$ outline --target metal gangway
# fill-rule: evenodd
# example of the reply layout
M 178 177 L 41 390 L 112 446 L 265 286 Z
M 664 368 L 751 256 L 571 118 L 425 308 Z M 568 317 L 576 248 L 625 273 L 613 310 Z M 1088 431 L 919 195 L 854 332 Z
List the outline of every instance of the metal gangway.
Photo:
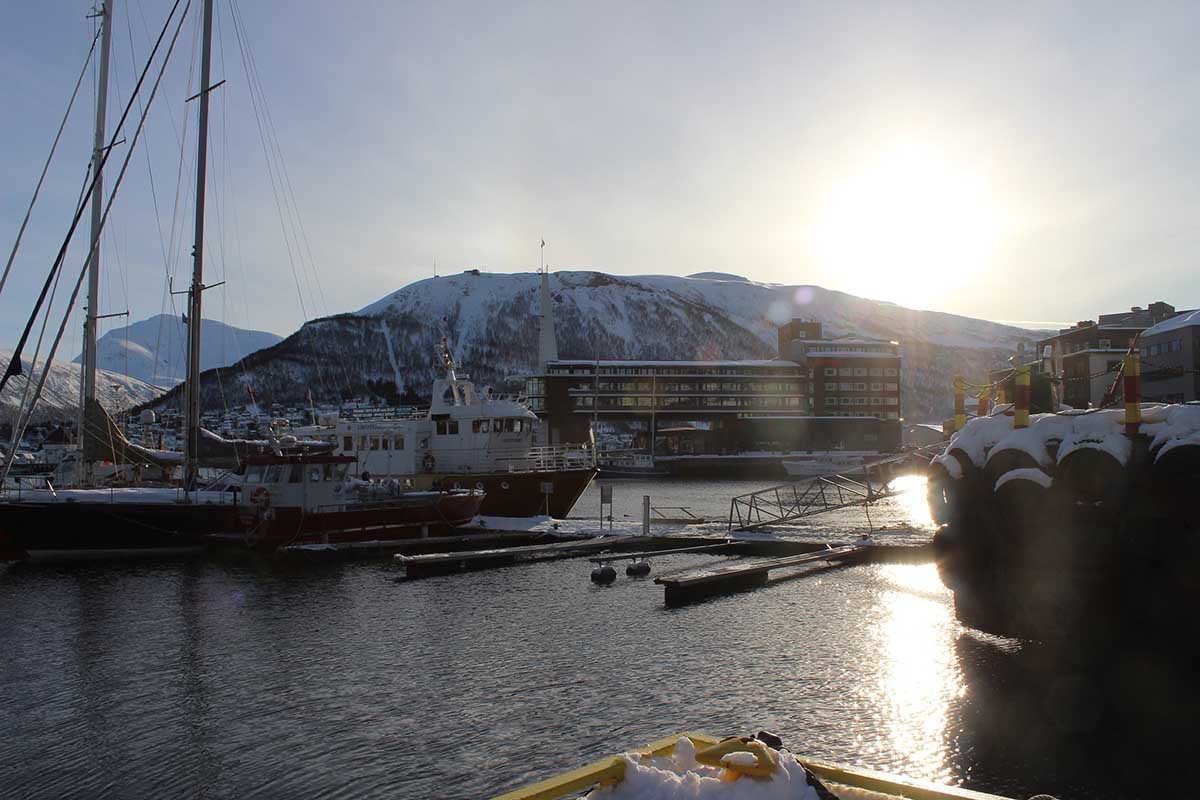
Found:
M 880 500 L 895 496 L 902 491 L 891 487 L 893 473 L 889 466 L 917 458 L 926 463 L 947 447 L 943 442 L 886 458 L 864 463 L 862 467 L 849 474 L 832 474 L 807 478 L 737 496 L 731 499 L 728 530 L 746 531 L 774 525 L 788 524 L 809 516 L 855 506 L 865 507 Z

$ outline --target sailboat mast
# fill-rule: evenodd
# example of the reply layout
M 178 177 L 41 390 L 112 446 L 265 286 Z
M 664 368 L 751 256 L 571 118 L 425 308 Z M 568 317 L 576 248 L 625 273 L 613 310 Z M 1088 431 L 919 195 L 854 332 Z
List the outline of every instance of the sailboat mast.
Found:
M 186 443 L 185 448 L 185 488 L 190 489 L 195 486 L 200 435 L 200 340 L 202 313 L 204 226 L 211 55 L 213 0 L 203 0 L 203 36 L 199 93 L 198 138 L 197 147 L 194 242 L 193 249 L 193 271 L 189 297 L 188 332 L 188 369 L 186 385 L 187 406 L 185 420 Z
M 96 397 L 97 349 L 97 322 L 99 311 L 100 238 L 102 229 L 103 195 L 102 167 L 105 143 L 106 113 L 113 10 L 116 0 L 105 0 L 98 13 L 102 27 L 102 36 L 96 102 L 96 112 L 92 164 L 95 171 L 94 186 L 91 201 L 91 254 L 88 267 L 88 292 L 84 335 L 79 432 L 81 445 L 86 434 L 86 408 Z M 94 478 L 94 465 L 89 459 L 83 462 L 85 485 L 90 485 Z

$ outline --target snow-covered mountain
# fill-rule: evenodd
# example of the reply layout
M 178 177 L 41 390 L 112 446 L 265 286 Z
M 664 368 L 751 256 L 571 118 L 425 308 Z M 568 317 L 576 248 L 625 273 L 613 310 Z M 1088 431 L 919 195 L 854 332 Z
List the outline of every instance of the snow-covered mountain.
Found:
M 132 377 L 158 386 L 171 387 L 186 378 L 186 353 L 187 333 L 186 326 L 180 316 L 161 314 L 151 318 L 109 331 L 98 340 L 98 368 Z M 215 320 L 203 319 L 201 325 L 201 368 L 205 370 L 231 365 L 246 355 L 279 342 L 282 337 L 270 332 L 240 329 Z M 81 356 L 75 359 L 76 364 L 81 362 Z
M 78 416 L 81 368 L 78 364 L 56 363 L 52 367 L 44 388 L 42 398 L 35 410 L 34 420 L 74 418 Z M 161 389 L 137 379 L 106 371 L 100 370 L 97 377 L 97 396 L 103 406 L 112 413 L 148 402 L 161 394 Z M 35 385 L 40 376 L 42 361 L 37 363 L 37 374 L 31 375 L 30 361 L 23 359 L 24 374 L 11 379 L 0 394 L 0 413 L 5 421 L 11 421 L 25 393 L 27 379 L 33 377 Z M 12 356 L 12 350 L 0 351 L 0 374 L 4 373 Z
M 615 276 L 597 272 L 561 272 L 551 276 L 559 351 L 562 358 L 738 359 L 775 357 L 778 324 L 794 317 L 822 321 L 828 336 L 854 334 L 899 340 L 903 349 L 903 415 L 910 420 L 940 420 L 952 410 L 951 382 L 956 373 L 979 379 L 1013 353 L 1019 342 L 1032 342 L 1041 332 L 945 313 L 914 310 L 812 286 L 788 286 L 759 283 L 723 273 L 701 273 L 691 276 Z M 261 402 L 304 403 L 310 390 L 316 402 L 371 395 L 394 403 L 399 395 L 413 401 L 426 397 L 436 372 L 435 344 L 447 336 L 461 365 L 479 382 L 504 388 L 504 378 L 532 371 L 537 356 L 539 276 L 533 273 L 498 274 L 469 272 L 417 281 L 356 312 L 312 321 L 277 345 L 247 356 L 235 372 L 205 373 L 202 393 L 206 405 L 243 402 L 247 380 Z

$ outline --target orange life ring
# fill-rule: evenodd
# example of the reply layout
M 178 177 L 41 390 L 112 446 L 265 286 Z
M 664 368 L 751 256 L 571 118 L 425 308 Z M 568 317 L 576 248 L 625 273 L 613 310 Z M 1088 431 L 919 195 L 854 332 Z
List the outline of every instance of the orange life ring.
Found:
M 267 488 L 260 486 L 251 491 L 250 499 L 253 504 L 263 507 L 266 507 L 270 502 L 270 493 Z

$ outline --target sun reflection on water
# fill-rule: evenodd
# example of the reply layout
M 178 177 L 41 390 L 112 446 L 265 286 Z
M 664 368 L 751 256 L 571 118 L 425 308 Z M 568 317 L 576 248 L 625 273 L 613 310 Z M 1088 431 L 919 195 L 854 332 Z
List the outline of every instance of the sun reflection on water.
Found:
M 874 700 L 884 712 L 884 729 L 877 732 L 875 746 L 907 760 L 905 772 L 916 777 L 943 782 L 954 779 L 949 759 L 952 743 L 947 740 L 946 731 L 951 704 L 964 693 L 964 680 L 954 654 L 953 640 L 958 632 L 952 610 L 945 597 L 946 592 L 933 565 L 885 565 L 880 568 L 885 585 L 877 597 L 875 633 L 882 662 L 872 674 L 877 676 Z

